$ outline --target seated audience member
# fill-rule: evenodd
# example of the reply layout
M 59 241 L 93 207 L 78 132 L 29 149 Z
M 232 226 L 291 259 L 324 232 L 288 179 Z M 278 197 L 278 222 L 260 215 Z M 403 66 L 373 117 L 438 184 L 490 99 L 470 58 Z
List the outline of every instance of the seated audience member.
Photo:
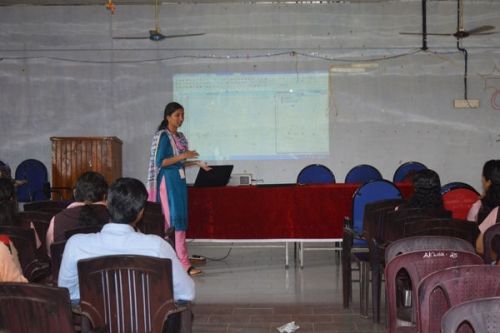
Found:
M 407 202 L 402 204 L 396 208 L 397 210 L 411 208 L 433 209 L 440 210 L 444 210 L 443 202 L 441 192 L 441 185 L 439 175 L 434 171 L 430 169 L 424 169 L 413 174 L 413 181 L 414 193 Z
M 0 282 L 27 282 L 27 279 L 23 275 L 19 262 L 16 249 L 10 240 L 8 236 L 4 235 L 0 235 Z
M 74 195 L 76 201 L 72 203 L 65 209 L 54 216 L 51 221 L 46 236 L 46 241 L 48 252 L 50 254 L 50 245 L 54 242 L 65 240 L 65 231 L 76 228 L 93 225 L 101 225 L 107 223 L 109 219 L 109 215 L 107 210 L 105 201 L 108 185 L 104 177 L 100 174 L 96 172 L 84 172 L 77 180 Z
M 481 206 L 478 212 L 478 221 L 481 221 L 479 225 L 480 234 L 477 239 L 476 244 L 476 249 L 478 253 L 483 253 L 483 240 L 485 231 L 499 220 L 498 215 L 498 211 L 500 204 L 500 163 L 496 163 L 491 173 L 490 184 L 487 190 L 485 195 L 481 201 Z
M 492 173 L 497 171 L 500 166 L 500 160 L 489 160 L 484 164 L 482 172 L 482 185 L 483 191 L 481 197 L 473 204 L 469 210 L 467 217 L 467 221 L 477 222 L 481 222 L 489 213 L 493 207 L 490 207 L 488 201 L 485 197 L 491 184 Z M 478 215 L 482 207 L 481 217 L 480 219 Z M 482 204 L 484 200 L 484 205 Z
M 14 185 L 10 179 L 6 178 L 0 178 L 0 225 L 18 225 L 17 215 L 18 211 L 18 206 L 15 189 Z
M 23 226 L 21 221 L 18 216 L 18 204 L 16 194 L 15 185 L 10 178 L 0 178 L 0 225 L 11 226 Z M 33 223 L 30 223 L 29 227 L 35 230 L 35 239 L 37 248 L 40 247 L 41 243 L 38 235 L 34 227 Z
M 93 234 L 78 234 L 71 237 L 66 244 L 60 268 L 58 286 L 68 288 L 73 303 L 80 298 L 77 265 L 78 260 L 101 256 L 125 254 L 134 255 L 141 255 L 171 259 L 172 267 L 174 300 L 194 300 L 195 292 L 194 282 L 183 268 L 174 250 L 164 239 L 156 235 L 144 234 L 135 231 L 134 226 L 142 217 L 148 194 L 144 184 L 137 179 L 127 178 L 120 178 L 111 185 L 108 192 L 107 205 L 110 216 L 110 222 L 104 225 L 101 232 Z

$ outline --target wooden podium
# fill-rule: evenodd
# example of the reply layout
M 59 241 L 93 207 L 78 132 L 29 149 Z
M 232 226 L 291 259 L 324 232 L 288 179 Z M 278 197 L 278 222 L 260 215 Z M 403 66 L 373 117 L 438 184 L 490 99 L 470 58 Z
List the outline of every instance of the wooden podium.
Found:
M 76 183 L 77 178 L 83 173 L 89 171 L 93 171 L 101 173 L 110 185 L 116 179 L 122 176 L 122 141 L 116 137 L 51 137 L 52 147 L 52 188 L 61 193 L 62 199 L 69 200 L 73 198 L 72 190 Z

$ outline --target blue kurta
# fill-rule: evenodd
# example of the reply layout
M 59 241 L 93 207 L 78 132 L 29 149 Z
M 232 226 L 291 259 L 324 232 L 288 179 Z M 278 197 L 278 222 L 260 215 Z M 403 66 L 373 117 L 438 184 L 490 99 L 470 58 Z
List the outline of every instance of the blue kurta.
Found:
M 166 167 L 161 167 L 161 164 L 164 159 L 174 157 L 174 151 L 169 139 L 168 135 L 165 131 L 161 135 L 156 156 L 156 164 L 160 170 L 157 179 L 157 202 L 160 202 L 160 186 L 162 181 L 165 181 L 167 191 L 167 195 L 170 213 L 170 222 L 176 231 L 186 231 L 188 227 L 187 194 L 186 178 L 181 178 L 180 170 L 184 171 L 184 166 L 182 162 L 175 163 Z

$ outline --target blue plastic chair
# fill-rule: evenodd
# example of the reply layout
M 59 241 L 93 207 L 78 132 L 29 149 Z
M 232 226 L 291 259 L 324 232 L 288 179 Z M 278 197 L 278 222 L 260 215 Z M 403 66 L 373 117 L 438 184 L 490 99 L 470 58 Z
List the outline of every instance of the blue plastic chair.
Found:
M 34 159 L 27 159 L 19 164 L 15 172 L 15 179 L 19 181 L 26 181 L 26 183 L 17 187 L 17 198 L 19 202 L 27 202 L 44 200 L 48 200 L 50 197 L 50 184 L 48 180 L 48 174 L 47 169 L 41 161 Z
M 365 183 L 370 181 L 379 180 L 383 179 L 381 173 L 373 166 L 365 164 L 361 164 L 354 167 L 348 172 L 345 178 L 345 183 Z
M 352 228 L 358 236 L 362 233 L 363 229 L 364 211 L 367 204 L 379 201 L 393 199 L 402 199 L 402 195 L 400 191 L 392 182 L 385 180 L 375 180 L 367 183 L 361 186 L 355 191 L 353 195 L 352 218 Z M 366 246 L 366 242 L 359 240 L 354 240 L 354 247 L 358 244 L 361 245 Z
M 411 161 L 403 164 L 399 166 L 395 172 L 393 177 L 393 181 L 394 183 L 403 182 L 410 173 L 413 173 L 422 170 L 427 169 L 427 167 L 423 164 L 419 162 Z
M 336 182 L 335 176 L 331 170 L 327 167 L 323 165 L 319 164 L 312 164 L 303 168 L 299 173 L 297 179 L 297 184 L 303 185 L 308 184 L 331 184 Z M 299 242 L 299 264 L 301 268 L 303 267 L 304 247 L 303 242 Z M 288 256 L 288 243 L 286 246 L 287 258 Z M 294 245 L 295 251 L 297 248 L 297 242 Z
M 447 184 L 446 184 L 441 187 L 441 194 L 443 195 L 448 192 L 455 189 L 467 189 L 473 191 L 478 195 L 479 195 L 475 188 L 470 185 L 466 183 L 460 182 L 451 182 Z
M 363 231 L 365 207 L 368 204 L 393 199 L 402 199 L 402 195 L 399 189 L 392 183 L 386 180 L 376 180 L 364 184 L 357 189 L 353 194 L 352 217 L 350 221 L 350 231 L 344 230 L 344 242 L 349 244 L 343 244 L 344 251 L 342 252 L 343 260 L 342 266 L 344 307 L 348 307 L 351 296 L 352 288 L 351 284 L 352 282 L 351 261 L 353 258 L 359 263 L 360 275 L 360 311 L 362 315 L 367 315 L 368 303 L 368 263 L 369 259 L 367 242 L 359 237 Z M 349 241 L 345 238 L 349 236 Z M 352 242 L 352 246 L 348 245 Z
M 323 165 L 319 164 L 312 164 L 303 168 L 298 175 L 297 180 L 297 184 L 322 184 L 335 183 L 336 181 L 335 177 L 332 171 L 327 167 Z

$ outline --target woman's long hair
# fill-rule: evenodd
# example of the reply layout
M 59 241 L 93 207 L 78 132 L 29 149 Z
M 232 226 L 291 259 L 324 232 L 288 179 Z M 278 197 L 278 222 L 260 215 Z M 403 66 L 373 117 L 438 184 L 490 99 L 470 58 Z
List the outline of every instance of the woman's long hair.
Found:
M 434 171 L 430 169 L 425 169 L 415 173 L 413 177 L 414 194 L 404 206 L 408 208 L 424 208 L 439 209 L 443 208 L 443 202 L 441 192 L 441 185 L 439 175 Z
M 477 221 L 480 223 L 485 219 L 494 208 L 500 206 L 500 160 L 495 160 L 491 167 L 489 175 L 489 180 L 491 181 L 491 185 L 488 188 L 484 196 L 481 200 L 481 206 L 478 212 L 478 217 Z
M 93 203 L 105 200 L 106 195 L 108 188 L 108 184 L 105 179 L 104 176 L 99 173 L 90 171 L 91 172 L 86 172 L 79 177 L 76 184 L 74 195 L 76 201 L 85 203 L 85 205 L 81 207 L 78 220 L 78 225 L 83 226 L 96 225 L 103 224 L 98 214 L 97 209 Z
M 183 106 L 176 102 L 171 102 L 167 104 L 164 110 L 164 114 L 163 119 L 158 128 L 157 131 L 163 130 L 167 128 L 168 126 L 167 116 L 169 116 L 173 114 L 176 110 L 180 109 L 184 109 Z
M 15 188 L 12 180 L 7 178 L 0 178 L 0 225 L 15 225 L 17 213 L 18 212 L 16 195 Z

